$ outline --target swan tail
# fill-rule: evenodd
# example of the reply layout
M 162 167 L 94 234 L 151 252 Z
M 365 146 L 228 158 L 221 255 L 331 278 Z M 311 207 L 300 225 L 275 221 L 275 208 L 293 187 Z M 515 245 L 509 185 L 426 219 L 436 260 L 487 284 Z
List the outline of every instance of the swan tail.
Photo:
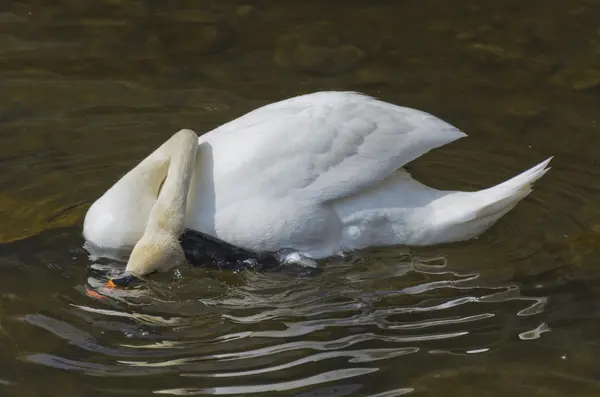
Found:
M 335 208 L 344 226 L 341 246 L 344 251 L 358 249 L 378 245 L 395 245 L 424 246 L 465 241 L 479 236 L 517 205 L 522 200 L 531 193 L 533 183 L 544 175 L 549 169 L 550 158 L 536 166 L 496 186 L 475 192 L 453 191 L 441 191 L 426 186 L 416 181 L 404 170 L 398 172 L 383 184 L 354 197 L 335 203 Z
M 477 217 L 486 217 L 494 214 L 506 207 L 519 202 L 533 190 L 533 184 L 550 170 L 549 163 L 552 158 L 550 158 L 511 179 L 493 187 L 478 192 L 479 195 L 487 197 L 491 202 L 479 209 Z
M 503 216 L 511 210 L 522 200 L 532 192 L 533 188 L 533 183 L 539 179 L 550 170 L 549 164 L 552 157 L 524 172 L 496 186 L 476 192 L 467 194 L 471 196 L 469 200 L 473 206 L 467 217 L 463 219 L 460 223 L 462 230 L 467 231 L 470 236 L 464 236 L 463 240 L 474 237 L 482 233 L 498 221 Z

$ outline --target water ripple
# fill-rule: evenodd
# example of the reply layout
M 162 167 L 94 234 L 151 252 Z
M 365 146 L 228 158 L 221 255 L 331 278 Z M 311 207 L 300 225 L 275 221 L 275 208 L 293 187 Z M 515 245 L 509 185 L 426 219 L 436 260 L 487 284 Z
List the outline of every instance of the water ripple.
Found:
M 102 391 L 122 390 L 120 379 L 141 378 L 149 380 L 146 393 L 179 395 L 221 394 L 225 395 L 256 394 L 272 392 L 354 394 L 387 397 L 409 394 L 420 389 L 410 376 L 412 367 L 433 362 L 426 358 L 435 355 L 441 367 L 454 357 L 490 357 L 498 353 L 507 342 L 517 340 L 523 343 L 544 342 L 556 332 L 547 317 L 552 301 L 548 295 L 526 296 L 515 281 L 494 278 L 469 266 L 463 268 L 450 248 L 427 253 L 421 250 L 409 253 L 401 250 L 374 250 L 324 262 L 324 272 L 299 276 L 286 271 L 233 273 L 184 267 L 150 281 L 140 289 L 107 292 L 100 301 L 86 295 L 85 288 L 96 288 L 100 293 L 107 278 L 123 264 L 104 259 L 90 267 L 89 259 L 79 247 L 82 242 L 76 230 L 67 229 L 21 242 L 0 246 L 8 266 L 29 272 L 27 278 L 52 282 L 53 288 L 32 288 L 43 294 L 36 307 L 21 307 L 12 314 L 10 303 L 2 324 L 4 331 L 17 345 L 27 340 L 40 340 L 17 353 L 23 365 L 78 374 L 90 378 L 102 378 Z M 403 374 L 402 388 L 398 388 L 398 373 Z M 9 292 L 12 286 L 5 281 L 2 289 Z M 38 252 L 30 253 L 31 244 L 39 246 Z M 82 281 L 73 289 L 73 279 Z
M 378 368 L 350 368 L 346 369 L 330 371 L 301 379 L 291 381 L 259 385 L 231 386 L 197 389 L 187 388 L 160 390 L 154 392 L 157 394 L 188 395 L 210 394 L 215 395 L 248 394 L 289 390 L 336 381 L 368 374 L 376 372 Z
M 120 379 L 135 376 L 162 379 L 152 393 L 179 395 L 219 394 L 227 395 L 279 392 L 331 384 L 351 388 L 344 380 L 354 378 L 360 383 L 368 383 L 379 373 L 420 360 L 423 354 L 464 355 L 485 354 L 495 350 L 497 345 L 506 338 L 506 318 L 512 318 L 513 328 L 510 332 L 524 341 L 540 338 L 550 328 L 529 322 L 543 314 L 549 302 L 545 296 L 524 297 L 514 283 L 491 283 L 476 272 L 453 268 L 447 258 L 439 255 L 426 259 L 409 254 L 385 255 L 373 262 L 376 252 L 327 262 L 325 271 L 317 275 L 295 276 L 284 271 L 267 273 L 241 272 L 232 278 L 225 272 L 184 268 L 136 290 L 107 294 L 103 300 L 92 300 L 82 293 L 67 293 L 70 304 L 59 309 L 49 306 L 45 311 L 14 317 L 17 322 L 47 333 L 44 339 L 54 339 L 53 348 L 34 347 L 20 359 L 32 365 L 79 373 L 87 376 Z M 83 275 L 88 287 L 101 288 L 114 267 L 105 260 Z M 412 393 L 413 387 L 377 391 L 373 396 L 397 396 Z M 177 375 L 180 383 L 166 380 L 162 375 Z M 194 296 L 191 291 L 205 291 L 201 296 Z M 72 263 L 73 269 L 82 264 L 77 260 Z M 11 337 L 19 340 L 19 335 L 11 332 Z

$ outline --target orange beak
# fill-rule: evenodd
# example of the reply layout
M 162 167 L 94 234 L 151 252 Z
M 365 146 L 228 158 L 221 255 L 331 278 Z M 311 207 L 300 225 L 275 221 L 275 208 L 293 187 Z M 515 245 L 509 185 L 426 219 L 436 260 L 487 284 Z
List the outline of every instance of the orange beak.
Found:
M 126 288 L 131 284 L 142 280 L 135 276 L 127 272 L 126 272 L 121 275 L 117 277 L 112 278 L 105 284 L 105 288 L 112 289 L 122 289 Z
M 112 281 L 114 280 L 110 280 L 105 284 L 105 288 L 112 289 L 118 288 L 118 286 Z

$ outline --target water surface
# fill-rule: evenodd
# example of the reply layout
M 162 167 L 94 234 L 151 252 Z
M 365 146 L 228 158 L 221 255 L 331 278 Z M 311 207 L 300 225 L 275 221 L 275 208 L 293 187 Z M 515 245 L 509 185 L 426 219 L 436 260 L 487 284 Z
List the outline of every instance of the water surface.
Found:
M 373 396 L 599 396 L 600 312 L 600 172 L 598 152 L 600 145 L 600 3 L 594 0 L 552 1 L 292 1 L 78 1 L 6 0 L 0 7 L 0 395 L 12 396 L 263 395 L 304 397 Z M 104 282 L 110 262 L 92 263 L 82 246 L 81 223 L 87 207 L 126 171 L 181 127 L 203 133 L 260 105 L 299 94 L 326 89 L 358 90 L 392 102 L 432 112 L 464 130 L 470 137 L 433 152 L 409 166 L 414 176 L 438 188 L 477 189 L 500 182 L 554 154 L 553 169 L 538 183 L 535 192 L 479 240 L 425 249 L 393 248 L 371 250 L 324 262 L 322 272 L 225 272 L 185 267 L 157 278 L 135 295 L 119 295 L 100 301 L 87 296 L 84 289 Z

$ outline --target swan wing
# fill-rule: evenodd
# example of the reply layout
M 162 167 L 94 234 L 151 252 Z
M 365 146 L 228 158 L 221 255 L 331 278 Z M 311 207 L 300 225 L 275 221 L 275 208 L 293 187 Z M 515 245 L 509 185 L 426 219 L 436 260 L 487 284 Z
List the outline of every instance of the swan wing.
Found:
M 200 143 L 205 142 L 211 145 L 215 184 L 228 185 L 220 192 L 235 190 L 236 194 L 228 196 L 246 197 L 258 194 L 264 198 L 287 197 L 314 202 L 323 202 L 345 197 L 385 178 L 404 165 L 431 150 L 465 136 L 460 130 L 428 113 L 387 103 L 365 95 L 349 92 L 321 92 L 288 99 L 259 108 L 200 137 Z

